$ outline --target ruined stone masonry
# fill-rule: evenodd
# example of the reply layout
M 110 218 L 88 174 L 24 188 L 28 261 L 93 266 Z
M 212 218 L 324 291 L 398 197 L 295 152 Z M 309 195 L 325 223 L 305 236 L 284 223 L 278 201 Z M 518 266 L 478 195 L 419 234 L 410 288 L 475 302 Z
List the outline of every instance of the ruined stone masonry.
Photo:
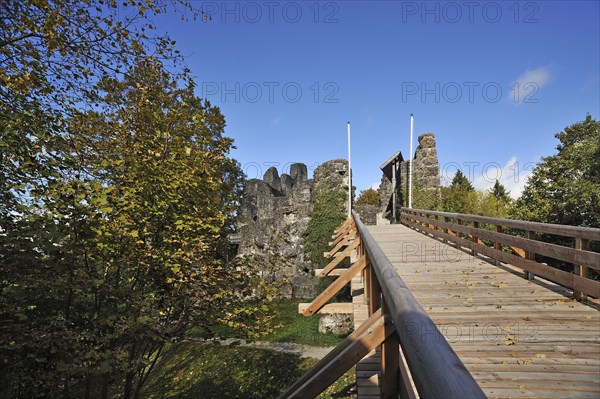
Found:
M 276 168 L 272 167 L 267 170 L 262 179 L 251 179 L 245 182 L 241 205 L 236 224 L 238 229 L 237 240 L 239 244 L 238 255 L 276 253 L 283 258 L 274 272 L 274 277 L 279 281 L 285 281 L 281 294 L 286 297 L 308 298 L 315 296 L 315 283 L 314 268 L 309 260 L 304 255 L 303 236 L 309 221 L 314 201 L 314 194 L 319 187 L 340 188 L 347 192 L 347 161 L 339 159 L 326 162 L 315 169 L 313 179 L 308 179 L 306 164 L 296 163 L 291 165 L 289 174 L 280 175 Z
M 316 279 L 313 266 L 304 253 L 303 236 L 308 224 L 313 207 L 315 193 L 318 188 L 325 187 L 330 190 L 340 188 L 347 193 L 348 187 L 347 175 L 348 165 L 346 160 L 340 159 L 322 163 L 314 172 L 314 178 L 309 180 L 306 164 L 296 163 L 291 165 L 289 174 L 280 174 L 275 167 L 268 168 L 262 179 L 251 179 L 245 182 L 241 206 L 236 223 L 238 231 L 236 241 L 239 245 L 238 254 L 242 256 L 247 255 L 272 255 L 275 265 L 271 277 L 285 282 L 280 294 L 286 297 L 307 298 L 316 296 L 315 287 Z M 379 188 L 380 206 L 355 207 L 365 224 L 381 224 L 390 223 L 393 218 L 393 193 L 396 192 L 396 221 L 399 217 L 399 210 L 404 204 L 403 192 L 408 192 L 408 162 L 404 160 L 401 153 L 397 152 L 381 166 L 383 173 L 381 184 Z M 433 133 L 426 133 L 418 137 L 419 143 L 414 155 L 413 174 L 415 180 L 422 188 L 435 190 L 439 188 L 440 180 L 435 138 Z
M 358 213 L 366 224 L 387 224 L 394 221 L 394 214 L 398 222 L 401 207 L 406 206 L 407 200 L 404 195 L 408 192 L 409 178 L 409 165 L 399 150 L 381 166 L 382 172 L 382 177 L 378 192 L 380 200 L 379 210 L 372 207 L 356 208 Z M 413 190 L 416 182 L 421 188 L 429 190 L 438 190 L 440 186 L 439 164 L 437 154 L 435 135 L 431 133 L 424 133 L 418 137 L 418 145 L 415 151 L 413 161 Z M 395 205 L 396 212 L 394 212 L 394 192 L 396 196 Z

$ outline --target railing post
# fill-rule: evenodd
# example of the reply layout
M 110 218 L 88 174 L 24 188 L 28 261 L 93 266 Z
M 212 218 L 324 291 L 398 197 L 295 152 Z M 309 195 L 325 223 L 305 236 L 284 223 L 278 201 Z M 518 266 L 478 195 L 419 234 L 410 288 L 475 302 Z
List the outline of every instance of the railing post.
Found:
M 494 241 L 494 248 L 498 251 L 500 252 L 501 250 L 501 243 L 497 241 Z M 500 225 L 495 225 L 495 231 L 498 233 L 502 233 L 502 226 Z M 495 261 L 494 263 L 497 267 L 500 263 L 500 260 L 497 258 L 495 258 Z
M 455 247 L 458 249 L 462 248 L 461 247 L 457 240 L 456 244 L 455 242 Z M 457 223 L 458 225 L 462 225 L 462 220 L 459 218 L 457 218 Z M 456 234 L 456 236 L 460 238 L 461 237 L 461 233 L 457 231 Z
M 400 345 L 398 333 L 394 330 L 381 345 L 381 368 L 382 372 L 381 391 L 383 399 L 397 399 L 399 394 L 399 389 L 401 384 L 408 383 L 407 381 L 401 381 L 400 364 Z M 389 310 L 384 299 L 382 305 L 383 314 L 388 314 Z
M 381 288 L 379 282 L 371 264 L 369 262 L 366 269 L 367 271 L 369 285 L 368 290 L 368 302 L 369 316 L 376 312 L 381 306 Z
M 472 242 L 477 243 L 479 242 L 478 237 L 475 233 L 475 230 L 472 235 Z M 475 221 L 472 222 L 473 228 L 474 229 L 478 229 L 479 227 L 479 222 Z M 476 250 L 473 248 L 471 251 L 472 256 L 476 256 L 477 254 Z
M 526 238 L 528 239 L 532 239 L 532 240 L 536 238 L 536 232 L 534 231 L 527 230 L 526 233 Z M 535 261 L 535 252 L 530 251 L 526 251 L 526 259 Z M 535 276 L 534 273 L 528 272 L 530 271 L 525 271 L 525 278 L 528 280 L 534 280 Z
M 589 240 L 580 237 L 576 237 L 575 245 L 575 249 L 582 250 L 589 250 Z M 588 267 L 583 265 L 579 265 L 575 264 L 574 267 L 574 271 L 575 275 L 581 276 L 587 278 L 588 278 Z M 587 295 L 577 290 L 573 290 L 573 294 L 574 298 L 578 301 L 587 300 Z
M 453 234 L 451 230 L 449 228 L 445 228 L 443 233 L 450 234 L 448 235 Z M 445 216 L 444 217 L 444 221 L 445 223 L 449 223 L 449 217 Z M 445 237 L 443 241 L 446 245 L 448 242 L 448 241 Z

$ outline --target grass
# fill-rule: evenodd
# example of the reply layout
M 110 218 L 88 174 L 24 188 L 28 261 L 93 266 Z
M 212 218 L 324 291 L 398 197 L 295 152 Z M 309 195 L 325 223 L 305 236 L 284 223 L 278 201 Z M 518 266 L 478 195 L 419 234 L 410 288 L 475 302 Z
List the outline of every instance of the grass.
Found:
M 325 334 L 318 332 L 318 316 L 311 316 L 307 317 L 298 313 L 298 305 L 301 301 L 286 301 L 280 300 L 271 303 L 271 309 L 275 318 L 275 324 L 277 327 L 274 332 L 259 339 L 271 342 L 291 342 L 305 345 L 322 347 L 327 346 L 335 346 L 341 342 L 344 337 L 330 334 Z
M 344 337 L 330 334 L 326 334 L 318 332 L 318 325 L 319 321 L 318 316 L 311 316 L 307 317 L 298 313 L 298 304 L 302 301 L 296 300 L 276 300 L 270 303 L 270 308 L 271 312 L 274 317 L 273 323 L 276 327 L 272 333 L 258 338 L 259 341 L 278 342 L 289 342 L 306 345 L 322 347 L 335 346 L 341 342 Z M 229 329 L 225 326 L 221 326 L 214 331 L 219 338 L 239 338 L 239 334 Z M 201 337 L 200 330 L 192 328 L 188 332 L 189 337 Z
M 226 347 L 203 343 L 180 343 L 170 345 L 157 364 L 144 390 L 143 397 L 151 399 L 167 398 L 188 399 L 258 399 L 275 398 L 315 364 L 318 360 L 301 358 L 297 355 L 254 348 L 232 346 Z M 299 301 L 276 300 L 270 304 L 276 327 L 274 332 L 259 339 L 263 341 L 276 342 L 290 342 L 312 346 L 335 346 L 341 342 L 343 337 L 318 332 L 318 316 L 306 317 L 297 312 Z M 350 390 L 354 385 L 354 367 L 320 395 L 318 399 L 339 399 L 350 398 Z M 215 332 L 221 337 L 226 338 L 236 337 L 236 333 L 224 327 Z M 188 332 L 191 337 L 200 336 L 199 330 L 192 329 Z
M 302 359 L 296 355 L 251 348 L 225 347 L 196 343 L 172 344 L 157 364 L 144 390 L 143 397 L 151 399 L 167 398 L 190 399 L 258 399 L 275 398 L 317 362 L 313 359 Z M 354 384 L 354 369 L 353 368 L 317 398 L 321 399 L 334 399 L 350 398 L 350 390 Z

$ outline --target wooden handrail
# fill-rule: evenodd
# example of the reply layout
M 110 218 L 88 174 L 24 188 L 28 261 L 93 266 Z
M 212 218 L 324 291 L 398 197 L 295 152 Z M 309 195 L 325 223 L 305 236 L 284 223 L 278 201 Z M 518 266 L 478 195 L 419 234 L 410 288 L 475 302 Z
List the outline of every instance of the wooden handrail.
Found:
M 600 297 L 600 282 L 590 279 L 588 275 L 588 269 L 600 270 L 600 254 L 589 250 L 589 241 L 600 241 L 600 229 L 593 228 L 550 224 L 463 214 L 415 209 L 402 208 L 401 219 L 404 224 L 469 249 L 474 253 L 477 252 L 496 260 L 506 262 L 525 270 L 528 278 L 536 274 L 573 290 L 574 297 L 579 300 L 585 298 L 585 294 Z M 574 238 L 574 248 L 540 241 L 535 233 L 542 233 Z M 574 274 L 535 261 L 536 254 L 573 264 Z M 525 237 L 509 234 L 503 227 L 525 230 Z M 505 245 L 520 253 L 518 257 L 501 250 L 501 245 Z M 480 224 L 494 225 L 494 230 L 481 228 Z M 489 247 L 479 239 L 485 239 L 493 242 L 493 246 Z M 464 222 L 471 222 L 472 226 L 465 225 Z M 445 220 L 438 220 L 439 215 Z M 450 222 L 453 218 L 457 223 Z
M 383 300 L 391 317 L 419 396 L 425 398 L 486 398 L 485 394 L 438 329 L 433 321 L 415 298 L 395 269 L 363 224 L 357 214 L 353 212 L 354 220 L 360 236 L 362 245 L 379 283 Z
M 586 239 L 594 241 L 600 241 L 600 229 L 587 227 L 552 224 L 511 219 L 498 218 L 476 215 L 437 211 L 426 210 L 411 208 L 401 208 L 401 212 L 422 213 L 435 216 L 439 216 L 457 219 L 464 221 L 477 222 L 492 225 L 499 225 L 516 229 L 569 237 Z

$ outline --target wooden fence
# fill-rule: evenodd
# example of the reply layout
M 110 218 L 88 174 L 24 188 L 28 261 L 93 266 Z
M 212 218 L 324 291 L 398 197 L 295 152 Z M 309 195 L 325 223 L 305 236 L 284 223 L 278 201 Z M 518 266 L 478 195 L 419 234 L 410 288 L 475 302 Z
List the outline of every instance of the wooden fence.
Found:
M 586 295 L 600 298 L 600 281 L 595 280 L 600 272 L 600 253 L 590 251 L 590 241 L 600 241 L 600 229 L 572 226 L 540 223 L 481 216 L 415 209 L 402 208 L 401 221 L 405 225 L 471 250 L 473 254 L 480 253 L 497 261 L 501 261 L 521 268 L 529 279 L 539 276 L 573 290 L 574 297 L 578 300 L 585 299 Z M 572 265 L 573 270 L 567 271 L 536 261 L 536 254 Z M 571 241 L 573 246 L 560 245 L 541 241 L 541 235 L 550 235 L 562 237 L 565 242 Z

